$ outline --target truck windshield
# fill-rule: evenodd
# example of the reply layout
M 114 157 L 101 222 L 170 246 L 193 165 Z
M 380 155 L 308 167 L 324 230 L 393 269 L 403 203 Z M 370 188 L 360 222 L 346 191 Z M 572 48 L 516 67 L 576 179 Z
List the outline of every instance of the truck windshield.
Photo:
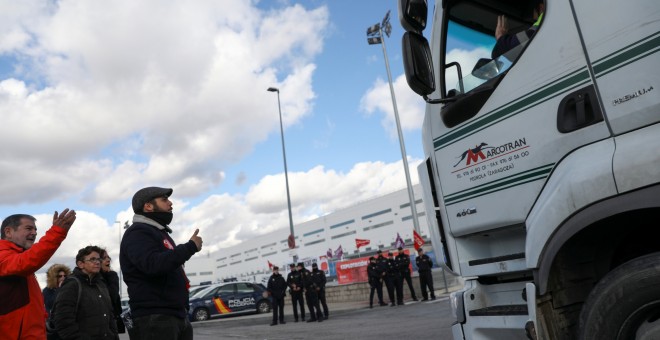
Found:
M 448 87 L 448 91 L 455 91 L 455 93 L 466 93 L 507 70 L 511 66 L 511 62 L 505 58 L 499 58 L 495 60 L 490 59 L 491 52 L 495 44 L 495 40 L 494 36 L 487 34 L 460 24 L 457 22 L 449 20 L 447 30 L 447 42 L 445 59 L 447 63 L 456 62 L 461 65 L 463 71 L 462 86 L 463 90 L 461 91 L 457 72 L 445 72 L 445 83 Z M 454 84 L 453 88 L 450 84 Z

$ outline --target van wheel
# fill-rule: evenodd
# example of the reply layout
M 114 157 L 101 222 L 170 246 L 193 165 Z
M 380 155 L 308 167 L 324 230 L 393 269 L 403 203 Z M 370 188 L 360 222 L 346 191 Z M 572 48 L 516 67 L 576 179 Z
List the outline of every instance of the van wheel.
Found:
M 270 304 L 268 300 L 261 300 L 257 305 L 257 313 L 268 313 L 271 311 L 270 306 Z
M 579 330 L 580 334 L 579 339 L 660 339 L 660 253 L 653 253 L 632 260 L 621 265 L 609 273 L 599 281 L 589 295 L 580 314 Z
M 202 308 L 199 308 L 194 311 L 193 316 L 195 321 L 204 321 L 209 319 L 209 313 L 206 309 Z

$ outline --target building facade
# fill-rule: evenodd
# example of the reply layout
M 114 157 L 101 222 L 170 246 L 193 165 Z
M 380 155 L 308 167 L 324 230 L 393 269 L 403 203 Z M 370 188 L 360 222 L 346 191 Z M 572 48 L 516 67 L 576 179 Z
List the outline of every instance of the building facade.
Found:
M 296 248 L 291 250 L 288 246 L 289 227 L 284 228 L 218 251 L 212 254 L 193 257 L 186 265 L 186 272 L 193 286 L 210 281 L 215 282 L 234 279 L 258 282 L 265 276 L 270 275 L 269 262 L 282 268 L 293 262 L 294 254 L 299 260 L 312 259 L 319 260 L 331 250 L 333 254 L 341 246 L 345 258 L 349 258 L 370 255 L 381 249 L 392 249 L 398 233 L 408 246 L 412 245 L 414 227 L 407 188 L 383 196 L 359 203 L 355 205 L 303 223 L 294 223 Z M 421 236 L 428 242 L 428 225 L 420 185 L 413 185 Z M 370 244 L 357 250 L 355 239 L 370 239 Z

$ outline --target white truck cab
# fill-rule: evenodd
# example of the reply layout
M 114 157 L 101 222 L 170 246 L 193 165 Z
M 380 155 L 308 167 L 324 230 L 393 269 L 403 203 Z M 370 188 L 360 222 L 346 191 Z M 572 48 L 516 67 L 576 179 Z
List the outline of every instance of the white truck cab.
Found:
M 451 295 L 456 321 L 452 329 L 455 339 L 660 339 L 660 2 L 653 0 L 437 0 L 430 10 L 426 0 L 399 0 L 399 18 L 404 29 L 403 44 L 404 67 L 409 86 L 427 102 L 422 134 L 426 160 L 418 169 L 425 197 L 427 215 L 436 254 L 444 254 L 446 267 L 465 279 L 464 289 Z M 427 21 L 432 23 L 430 41 L 424 35 Z M 505 40 L 518 42 L 500 53 Z

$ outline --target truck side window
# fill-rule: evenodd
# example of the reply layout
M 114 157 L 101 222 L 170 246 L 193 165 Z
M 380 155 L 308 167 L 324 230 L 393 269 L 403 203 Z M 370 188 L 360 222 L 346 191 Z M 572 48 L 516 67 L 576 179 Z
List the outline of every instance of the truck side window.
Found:
M 467 0 L 454 2 L 446 11 L 447 19 L 446 36 L 444 49 L 445 59 L 445 65 L 449 65 L 453 62 L 460 64 L 466 74 L 462 75 L 462 79 L 458 79 L 458 73 L 445 70 L 444 75 L 444 82 L 447 93 L 456 95 L 467 93 L 494 78 L 504 73 L 515 61 L 526 44 L 533 36 L 540 24 L 544 7 L 542 0 L 529 0 L 525 2 L 506 0 L 482 2 Z

